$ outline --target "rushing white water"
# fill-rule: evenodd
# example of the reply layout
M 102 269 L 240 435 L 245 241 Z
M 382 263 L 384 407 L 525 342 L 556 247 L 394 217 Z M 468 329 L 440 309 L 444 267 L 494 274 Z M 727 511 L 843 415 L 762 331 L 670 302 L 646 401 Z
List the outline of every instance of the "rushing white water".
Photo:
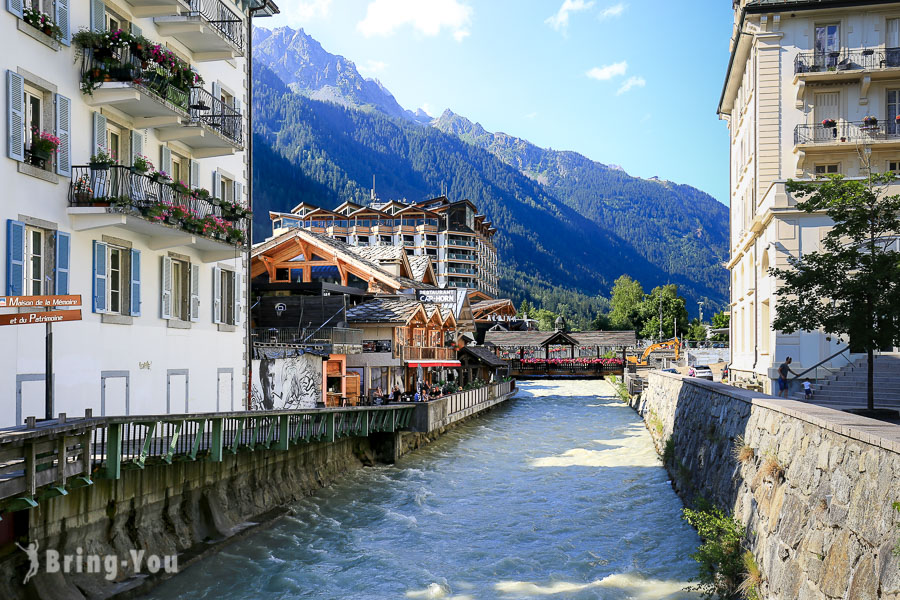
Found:
M 517 400 L 454 429 L 435 443 L 402 459 L 397 465 L 362 469 L 294 506 L 295 514 L 195 565 L 157 588 L 150 598 L 256 598 L 377 599 L 400 598 L 473 600 L 522 598 L 632 600 L 692 599 L 698 596 L 682 591 L 696 568 L 688 555 L 699 544 L 695 533 L 680 518 L 681 503 L 672 490 L 644 426 L 632 411 L 614 399 L 611 388 L 603 381 L 542 381 L 521 383 Z

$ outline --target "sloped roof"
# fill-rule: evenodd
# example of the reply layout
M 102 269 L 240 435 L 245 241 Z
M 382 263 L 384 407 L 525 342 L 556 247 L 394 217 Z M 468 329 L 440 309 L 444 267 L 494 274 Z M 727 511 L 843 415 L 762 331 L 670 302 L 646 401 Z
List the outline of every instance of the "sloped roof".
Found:
M 507 362 L 500 358 L 488 349 L 482 346 L 466 346 L 459 351 L 460 354 L 467 354 L 473 357 L 480 362 L 490 367 L 495 368 L 507 366 Z
M 407 323 L 415 313 L 424 308 L 421 303 L 404 299 L 390 298 L 376 298 L 347 309 L 346 313 L 348 323 Z
M 562 332 L 534 331 L 496 331 L 492 329 L 485 333 L 485 344 L 489 343 L 499 346 L 511 347 L 516 346 L 541 346 Z M 563 334 L 565 337 L 569 337 L 579 345 L 588 346 L 601 346 L 611 347 L 636 346 L 636 336 L 634 331 L 595 331 L 593 332 L 575 332 Z
M 407 257 L 411 268 L 413 279 L 421 282 L 427 271 L 430 261 L 430 257 L 427 255 L 411 255 Z M 399 251 L 401 247 L 397 247 Z
M 427 284 L 416 280 L 404 277 L 398 277 L 397 279 L 402 283 L 404 289 L 440 289 L 439 287 L 431 284 Z
M 403 248 L 399 246 L 385 245 L 377 246 L 349 246 L 349 250 L 364 258 L 375 262 L 401 260 L 404 253 Z

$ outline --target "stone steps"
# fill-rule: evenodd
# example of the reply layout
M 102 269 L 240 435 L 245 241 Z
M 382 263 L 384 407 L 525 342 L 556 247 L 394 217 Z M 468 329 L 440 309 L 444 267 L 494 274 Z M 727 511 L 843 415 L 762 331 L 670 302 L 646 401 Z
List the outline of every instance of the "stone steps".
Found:
M 812 384 L 813 394 L 812 402 L 818 405 L 844 408 L 852 406 L 865 406 L 867 399 L 867 387 L 868 383 L 867 362 L 864 358 L 843 367 L 830 376 Z M 873 370 L 874 398 L 876 404 L 900 405 L 900 355 L 881 355 L 876 357 Z M 806 400 L 802 388 L 793 388 L 797 385 L 802 386 L 802 379 L 792 384 L 790 399 Z

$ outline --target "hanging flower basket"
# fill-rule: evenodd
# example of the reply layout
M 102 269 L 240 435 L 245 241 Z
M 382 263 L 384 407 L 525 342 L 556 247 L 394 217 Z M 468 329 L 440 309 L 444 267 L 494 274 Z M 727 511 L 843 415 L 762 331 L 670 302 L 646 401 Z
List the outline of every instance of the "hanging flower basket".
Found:
M 877 126 L 878 122 L 877 118 L 873 116 L 868 116 L 864 117 L 863 122 L 866 127 L 873 127 Z
M 824 119 L 822 122 L 822 126 L 826 128 L 832 128 L 836 127 L 836 120 L 832 119 Z

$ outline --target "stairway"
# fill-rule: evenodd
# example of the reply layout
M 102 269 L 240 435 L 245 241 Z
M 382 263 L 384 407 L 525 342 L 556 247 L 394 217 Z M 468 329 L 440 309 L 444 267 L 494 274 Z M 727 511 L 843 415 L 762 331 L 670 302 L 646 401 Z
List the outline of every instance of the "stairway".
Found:
M 813 392 L 812 403 L 840 410 L 851 408 L 865 408 L 867 401 L 867 361 L 863 357 L 839 369 L 831 375 L 816 382 L 811 379 Z M 900 354 L 882 354 L 875 357 L 874 370 L 874 399 L 876 408 L 889 408 L 900 409 Z M 806 400 L 802 387 L 802 380 L 791 380 L 791 399 Z

